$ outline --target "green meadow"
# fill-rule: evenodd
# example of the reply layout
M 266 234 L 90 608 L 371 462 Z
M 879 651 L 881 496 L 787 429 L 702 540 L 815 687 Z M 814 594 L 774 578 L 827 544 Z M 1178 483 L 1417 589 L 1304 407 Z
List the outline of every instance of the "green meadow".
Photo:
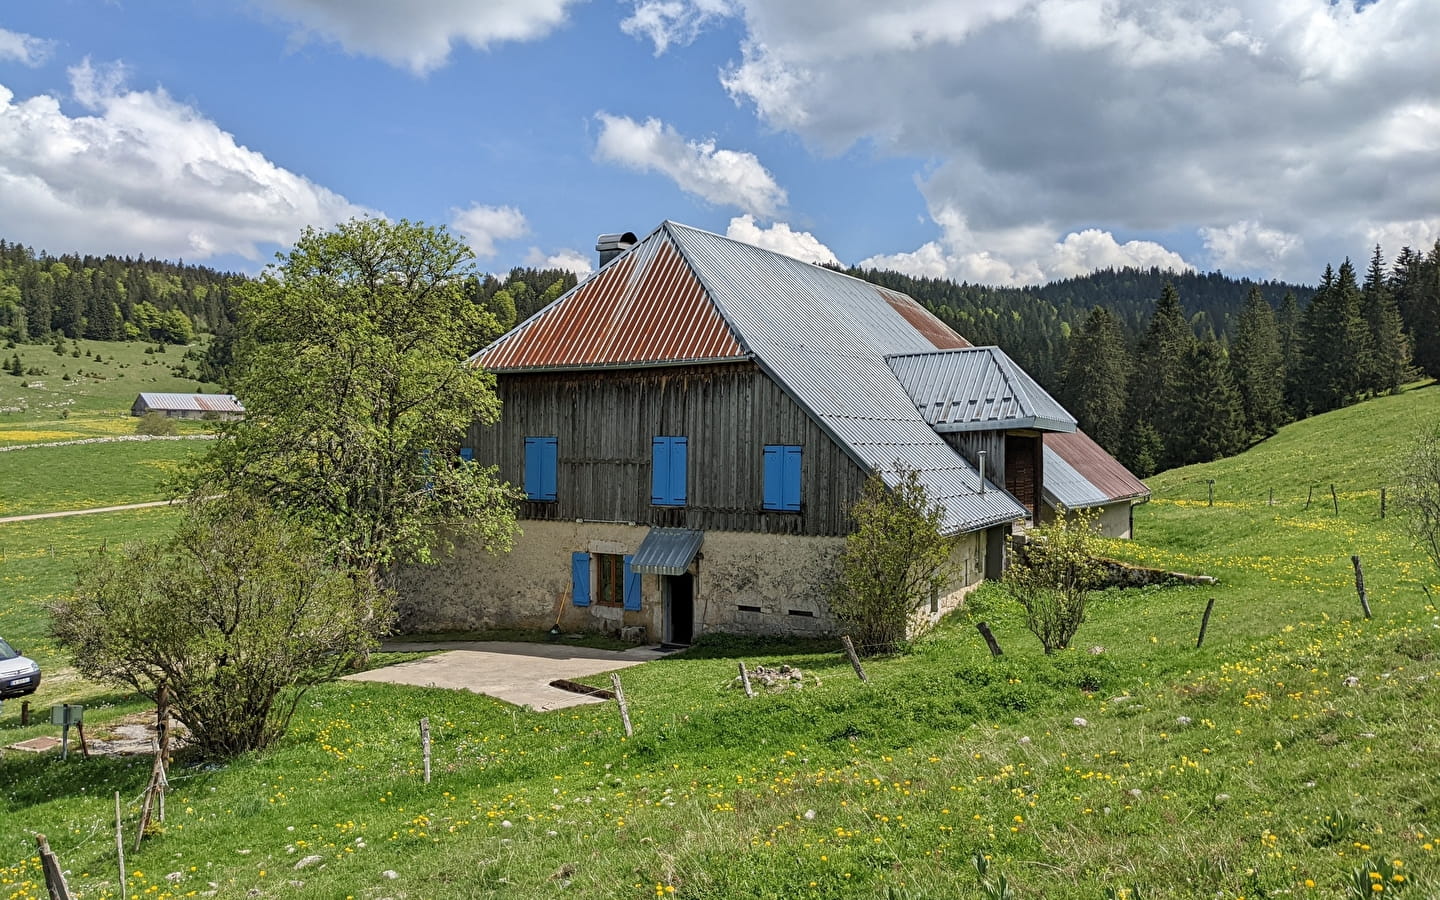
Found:
M 1136 510 L 1136 541 L 1110 543 L 1108 552 L 1144 564 L 1216 575 L 1219 584 L 1098 593 L 1072 650 L 1046 657 L 1000 588 L 988 584 L 907 654 L 867 661 L 868 684 L 861 684 L 832 644 L 707 639 L 685 654 L 623 671 L 636 734 L 624 739 L 613 702 L 542 714 L 462 692 L 342 682 L 312 691 L 280 748 L 218 767 L 176 763 L 164 828 L 127 856 L 129 896 L 429 898 L 519 897 L 998 898 L 1435 896 L 1440 893 L 1440 725 L 1440 574 L 1410 546 L 1393 511 L 1381 520 L 1378 499 L 1412 435 L 1440 420 L 1440 388 L 1425 387 L 1296 424 L 1238 458 L 1157 475 L 1154 500 Z M 115 791 L 133 830 L 149 762 L 0 753 L 0 897 L 45 897 L 31 832 L 47 833 L 79 897 L 119 898 L 113 831 Z M 163 533 L 175 512 L 161 508 L 0 526 L 1 631 L 54 666 L 62 661 L 45 636 L 44 603 L 68 585 L 86 553 L 105 542 Z M 748 698 L 733 685 L 737 662 L 799 665 L 807 674 L 803 689 Z M 89 698 L 98 718 L 141 708 L 132 697 L 73 681 L 43 688 L 37 703 Z M 434 727 L 435 779 L 423 785 L 416 723 L 423 715 Z M 1363 558 L 1374 619 L 1364 620 L 1355 594 L 1351 554 Z M 19 729 L 13 702 L 0 718 L 0 742 L 52 731 L 48 726 Z M 973 625 L 988 621 L 1006 652 L 992 660 Z M 1216 607 L 1203 648 L 1195 647 L 1201 612 L 1212 597 Z
M 130 417 L 130 407 L 140 392 L 220 393 L 220 387 L 176 374 L 175 369 L 183 365 L 186 373 L 195 373 L 196 361 L 184 359 L 188 348 L 168 345 L 162 352 L 153 352 L 156 345 L 134 342 L 107 342 L 87 340 L 66 340 L 59 354 L 51 344 L 22 344 L 0 350 L 0 363 L 8 363 L 17 355 L 26 374 L 18 377 L 6 371 L 0 372 L 0 446 L 135 434 L 135 420 Z M 182 432 L 199 432 L 209 425 L 198 422 L 179 422 Z

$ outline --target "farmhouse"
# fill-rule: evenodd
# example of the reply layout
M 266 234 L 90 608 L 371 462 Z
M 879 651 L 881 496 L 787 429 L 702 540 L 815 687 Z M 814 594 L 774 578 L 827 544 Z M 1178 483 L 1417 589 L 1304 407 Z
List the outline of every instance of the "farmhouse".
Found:
M 1074 511 L 1093 511 L 1097 516 L 1096 525 L 1103 536 L 1117 538 L 1130 538 L 1133 533 L 1133 506 L 1149 500 L 1149 488 L 1083 432 L 1078 429 L 1072 433 L 1048 433 L 1044 440 L 1044 472 L 1042 522 L 1052 521 L 1059 510 Z
M 984 577 L 998 575 L 1012 525 L 1042 516 L 1048 436 L 1075 431 L 1075 420 L 997 347 L 974 347 L 911 298 L 837 272 L 668 221 L 640 241 L 632 234 L 601 236 L 602 270 L 472 358 L 495 375 L 504 412 L 497 426 L 471 428 L 460 453 L 525 489 L 520 514 L 523 535 L 508 555 L 463 548 L 442 565 L 404 573 L 402 627 L 411 630 L 505 626 L 608 630 L 642 627 L 648 638 L 684 644 L 703 631 L 815 635 L 834 631 L 825 598 L 845 536 L 853 527 L 847 511 L 871 471 L 893 482 L 897 468 L 912 469 L 944 511 L 944 530 L 956 537 L 956 578 L 945 593 L 931 598 L 927 613 L 938 618 Z
M 243 417 L 244 408 L 233 394 L 188 394 L 141 392 L 133 403 L 131 412 L 132 416 L 142 416 L 149 412 L 157 412 L 169 418 L 200 419 L 205 418 L 231 420 Z

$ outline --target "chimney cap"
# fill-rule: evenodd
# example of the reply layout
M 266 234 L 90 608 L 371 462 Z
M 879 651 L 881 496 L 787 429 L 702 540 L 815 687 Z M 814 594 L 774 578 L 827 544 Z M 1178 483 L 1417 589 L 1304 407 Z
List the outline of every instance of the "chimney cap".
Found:
M 637 236 L 632 232 L 602 234 L 597 237 L 596 250 L 601 252 L 608 251 L 622 251 L 634 246 L 638 241 Z

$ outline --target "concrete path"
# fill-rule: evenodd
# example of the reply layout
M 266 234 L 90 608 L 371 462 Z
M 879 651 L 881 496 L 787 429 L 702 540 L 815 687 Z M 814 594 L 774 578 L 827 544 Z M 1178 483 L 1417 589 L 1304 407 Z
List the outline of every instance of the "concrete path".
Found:
M 549 686 L 551 680 L 576 678 L 616 670 L 663 658 L 673 652 L 651 647 L 614 651 L 555 644 L 516 642 L 415 642 L 393 641 L 384 643 L 381 650 L 398 652 L 445 651 L 422 659 L 345 676 L 346 680 L 378 682 L 468 690 L 541 711 L 603 701 Z
M 0 524 L 15 522 L 82 515 L 113 512 L 171 505 L 172 501 L 164 500 L 131 504 L 76 510 L 41 513 L 0 517 Z

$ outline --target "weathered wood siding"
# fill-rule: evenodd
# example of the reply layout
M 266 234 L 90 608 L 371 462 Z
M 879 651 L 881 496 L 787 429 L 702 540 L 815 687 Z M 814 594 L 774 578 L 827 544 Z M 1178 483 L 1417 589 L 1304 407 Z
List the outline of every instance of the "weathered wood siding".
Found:
M 847 512 L 867 474 L 767 375 L 748 363 L 597 372 L 500 374 L 496 382 L 503 409 L 500 423 L 491 427 L 472 426 L 466 439 L 478 462 L 499 466 L 502 478 L 518 486 L 524 483 L 524 439 L 528 436 L 558 437 L 557 502 L 523 502 L 520 517 L 529 519 L 614 521 L 715 530 L 841 536 L 854 526 Z M 688 437 L 688 497 L 684 508 L 651 506 L 651 441 L 660 434 Z M 763 447 L 771 443 L 803 446 L 800 513 L 763 511 Z

